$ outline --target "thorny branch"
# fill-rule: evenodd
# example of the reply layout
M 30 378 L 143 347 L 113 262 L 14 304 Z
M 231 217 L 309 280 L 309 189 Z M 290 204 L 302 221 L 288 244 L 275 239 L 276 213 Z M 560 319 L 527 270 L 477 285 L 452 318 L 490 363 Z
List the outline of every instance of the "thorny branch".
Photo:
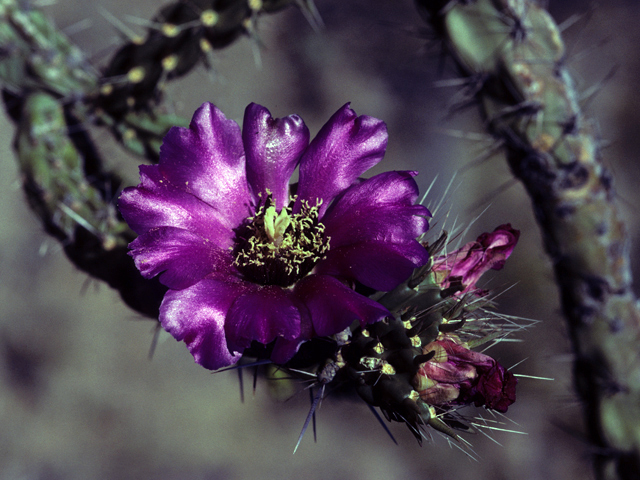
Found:
M 503 143 L 511 170 L 523 183 L 531 198 L 548 254 L 553 264 L 575 353 L 574 373 L 577 391 L 583 401 L 585 417 L 594 454 L 597 475 L 603 479 L 631 479 L 640 476 L 640 356 L 638 352 L 640 337 L 640 315 L 631 287 L 631 275 L 627 234 L 616 204 L 611 175 L 603 165 L 599 140 L 594 123 L 586 118 L 580 109 L 571 77 L 565 66 L 565 49 L 558 27 L 548 13 L 534 2 L 526 0 L 479 0 L 471 2 L 417 0 L 418 7 L 442 40 L 455 60 L 460 73 L 472 81 L 480 79 L 481 87 L 475 94 L 486 128 Z

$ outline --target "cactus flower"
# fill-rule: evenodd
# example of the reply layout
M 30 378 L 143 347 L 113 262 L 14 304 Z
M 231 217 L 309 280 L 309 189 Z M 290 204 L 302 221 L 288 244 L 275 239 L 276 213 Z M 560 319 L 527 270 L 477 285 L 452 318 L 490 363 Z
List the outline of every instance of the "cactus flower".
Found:
M 309 144 L 310 132 L 297 114 L 275 120 L 266 108 L 250 103 L 245 112 L 243 130 L 213 105 L 205 102 L 195 113 L 189 128 L 172 128 L 163 141 L 159 164 L 140 166 L 141 184 L 125 189 L 118 203 L 125 220 L 139 236 L 129 246 L 137 268 L 147 279 L 156 276 L 169 288 L 160 307 L 160 324 L 176 338 L 185 342 L 198 364 L 213 370 L 235 363 L 254 340 L 265 345 L 275 341 L 270 359 L 282 364 L 294 355 L 301 343 L 315 336 L 331 335 L 346 329 L 355 319 L 366 325 L 390 315 L 386 308 L 353 290 L 357 283 L 376 290 L 391 290 L 428 260 L 427 252 L 415 239 L 427 230 L 427 208 L 414 204 L 419 193 L 411 171 L 391 171 L 363 180 L 358 177 L 384 157 L 387 141 L 386 125 L 379 119 L 357 115 L 347 104 L 337 111 Z M 299 167 L 299 182 L 294 186 L 288 184 L 295 169 Z
M 470 350 L 449 336 L 442 335 L 439 339 L 423 347 L 423 354 L 434 352 L 430 360 L 421 364 L 414 378 L 414 385 L 422 400 L 427 404 L 440 406 L 445 405 L 467 405 L 472 403 L 504 413 L 515 400 L 517 378 L 490 356 Z
M 500 270 L 503 266 L 515 247 L 519 238 L 520 232 L 512 228 L 510 224 L 505 224 L 498 227 L 491 233 L 484 233 L 478 237 L 476 241 L 468 243 L 461 248 L 447 255 L 434 259 L 433 271 L 443 289 L 455 289 L 458 295 L 473 291 L 480 296 L 486 292 L 477 289 L 476 283 L 482 275 L 490 269 Z

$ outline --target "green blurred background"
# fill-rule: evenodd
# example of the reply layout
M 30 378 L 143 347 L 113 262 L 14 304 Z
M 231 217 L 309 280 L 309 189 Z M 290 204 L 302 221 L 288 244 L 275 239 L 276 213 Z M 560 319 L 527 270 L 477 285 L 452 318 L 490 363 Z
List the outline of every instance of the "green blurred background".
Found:
M 246 38 L 217 53 L 213 73 L 200 68 L 186 78 L 167 85 L 166 106 L 187 118 L 203 101 L 211 101 L 240 123 L 245 105 L 253 101 L 265 105 L 276 116 L 300 113 L 314 135 L 333 112 L 349 100 L 356 112 L 386 120 L 390 137 L 386 158 L 372 173 L 393 169 L 416 169 L 422 191 L 438 176 L 428 202 L 437 203 L 455 174 L 444 208 L 434 220 L 436 231 L 445 222 L 465 225 L 485 209 L 466 240 L 507 221 L 522 231 L 521 242 L 502 273 L 487 276 L 487 287 L 507 291 L 499 297 L 500 312 L 541 320 L 538 326 L 518 336 L 523 342 L 497 345 L 490 352 L 508 367 L 520 362 L 514 373 L 555 378 L 554 382 L 521 379 L 516 403 L 509 409 L 509 426 L 527 435 L 499 433 L 469 437 L 481 461 L 473 462 L 439 436 L 419 447 L 404 425 L 390 426 L 400 445 L 394 445 L 363 403 L 328 396 L 318 412 L 318 443 L 309 432 L 295 456 L 291 454 L 310 404 L 306 390 L 286 402 L 273 400 L 263 379 L 241 404 L 236 373 L 213 374 L 194 364 L 185 346 L 169 338 L 159 344 L 152 362 L 147 359 L 154 323 L 125 308 L 116 293 L 73 268 L 55 241 L 47 237 L 25 203 L 11 147 L 14 126 L 0 113 L 0 305 L 0 479 L 246 479 L 250 478 L 361 479 L 590 479 L 589 451 L 581 433 L 581 412 L 571 387 L 571 356 L 548 258 L 544 255 L 528 198 L 513 180 L 500 154 L 471 166 L 493 143 L 485 136 L 474 109 L 448 116 L 459 87 L 441 86 L 452 77 L 450 62 L 442 62 L 437 48 L 427 48 L 429 33 L 409 0 L 316 0 L 327 28 L 316 34 L 295 7 L 261 19 L 259 26 L 261 68 L 254 61 L 255 46 Z M 577 21 L 564 31 L 570 65 L 588 112 L 599 121 L 607 147 L 604 154 L 617 182 L 618 193 L 632 237 L 637 230 L 640 101 L 638 96 L 640 4 L 616 0 L 590 10 L 580 2 L 551 2 L 550 9 L 559 23 Z M 45 9 L 100 68 L 119 45 L 116 32 L 99 12 L 102 8 L 126 21 L 126 15 L 149 20 L 161 5 L 157 2 L 61 0 Z M 129 184 L 136 184 L 138 159 L 128 156 L 103 130 L 93 129 L 94 137 L 113 168 L 126 172 Z

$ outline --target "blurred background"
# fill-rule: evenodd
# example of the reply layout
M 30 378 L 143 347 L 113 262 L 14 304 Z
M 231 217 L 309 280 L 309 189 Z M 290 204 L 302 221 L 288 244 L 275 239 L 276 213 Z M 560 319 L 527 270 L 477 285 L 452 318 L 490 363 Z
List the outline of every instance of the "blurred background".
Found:
M 467 436 L 480 460 L 475 462 L 437 435 L 420 448 L 404 425 L 390 425 L 399 445 L 394 445 L 363 403 L 328 396 L 318 411 L 318 441 L 308 432 L 295 456 L 292 452 L 309 407 L 308 393 L 303 391 L 286 402 L 273 400 L 267 382 L 260 378 L 254 395 L 245 375 L 245 401 L 241 404 L 236 373 L 212 374 L 195 364 L 184 345 L 169 338 L 159 344 L 151 361 L 147 359 L 155 323 L 126 308 L 116 293 L 75 269 L 27 208 L 12 151 L 13 125 L 0 112 L 0 382 L 0 480 L 8 479 L 208 479 L 287 478 L 326 479 L 580 479 L 591 478 L 589 451 L 583 439 L 580 406 L 572 392 L 571 355 L 549 262 L 544 253 L 527 196 L 514 180 L 500 154 L 474 164 L 491 146 L 474 109 L 447 115 L 460 88 L 441 86 L 452 77 L 451 68 L 428 43 L 429 33 L 410 0 L 316 0 L 326 28 L 316 33 L 295 7 L 259 20 L 260 49 L 246 37 L 215 53 L 216 63 L 211 73 L 202 68 L 167 87 L 165 104 L 187 119 L 203 101 L 213 101 L 227 116 L 241 122 L 245 106 L 252 101 L 265 105 L 276 116 L 300 113 L 314 135 L 331 114 L 348 101 L 357 112 L 386 120 L 390 133 L 386 158 L 370 174 L 393 169 L 419 169 L 418 181 L 422 191 L 438 176 L 426 202 L 436 204 L 451 184 L 443 209 L 433 218 L 436 232 L 444 222 L 466 225 L 481 213 L 465 241 L 508 221 L 522 231 L 520 243 L 503 271 L 486 277 L 485 287 L 507 291 L 498 298 L 502 313 L 540 320 L 537 326 L 518 335 L 522 343 L 502 343 L 489 352 L 517 374 L 555 378 L 551 381 L 520 379 L 517 402 L 509 408 L 507 428 L 525 432 Z M 599 122 L 606 147 L 604 156 L 615 177 L 621 205 L 632 237 L 638 237 L 638 163 L 640 111 L 639 5 L 633 1 L 614 0 L 592 9 L 581 2 L 549 2 L 552 15 L 563 25 L 569 64 L 589 114 Z M 119 45 L 118 34 L 101 13 L 104 9 L 122 20 L 152 18 L 160 5 L 157 1 L 60 0 L 44 9 L 100 69 Z M 139 160 L 122 151 L 103 130 L 94 130 L 94 138 L 113 168 L 125 172 L 129 184 L 136 184 Z M 129 24 L 139 34 L 143 28 Z

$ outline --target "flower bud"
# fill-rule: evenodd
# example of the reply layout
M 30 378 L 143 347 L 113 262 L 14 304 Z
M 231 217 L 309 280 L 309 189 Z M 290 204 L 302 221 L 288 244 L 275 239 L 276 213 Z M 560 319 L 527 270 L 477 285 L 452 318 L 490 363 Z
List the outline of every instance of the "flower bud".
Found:
M 439 339 L 423 347 L 424 355 L 435 350 L 435 355 L 428 361 L 421 364 L 413 380 L 413 384 L 421 399 L 428 404 L 440 406 L 449 405 L 465 405 L 473 403 L 477 406 L 483 406 L 501 412 L 506 412 L 509 405 L 515 401 L 516 378 L 492 358 L 482 353 L 472 351 L 456 341 L 455 337 L 442 335 Z
M 506 260 L 511 254 L 517 243 L 520 232 L 512 228 L 510 224 L 498 226 L 492 233 L 484 233 L 478 237 L 476 241 L 468 243 L 461 248 L 447 255 L 435 259 L 432 269 L 443 290 L 451 289 L 455 290 L 455 294 L 459 295 L 476 290 L 476 283 L 483 274 L 490 269 L 498 270 L 502 268 Z M 485 292 L 479 291 L 475 292 L 481 295 Z

